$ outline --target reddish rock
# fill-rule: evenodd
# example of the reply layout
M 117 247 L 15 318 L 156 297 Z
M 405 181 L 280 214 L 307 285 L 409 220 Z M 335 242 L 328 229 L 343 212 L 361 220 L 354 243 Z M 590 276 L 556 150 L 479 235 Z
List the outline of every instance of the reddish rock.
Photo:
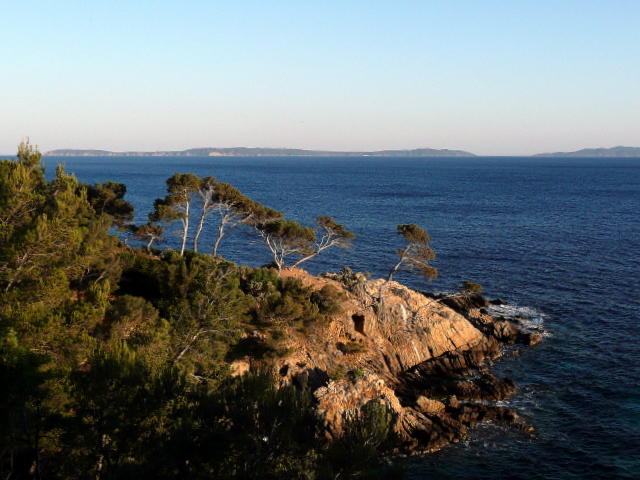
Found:
M 505 319 L 496 320 L 484 308 L 489 304 L 481 295 L 474 293 L 454 295 L 439 300 L 411 290 L 395 282 L 387 282 L 381 279 L 363 282 L 355 293 L 347 291 L 343 285 L 330 276 L 313 277 L 298 268 L 282 274 L 300 278 L 305 285 L 318 289 L 328 284 L 344 292 L 343 313 L 333 316 L 330 323 L 304 335 L 291 331 L 285 347 L 293 351 L 288 357 L 273 361 L 282 379 L 313 388 L 316 401 L 315 411 L 329 437 L 340 436 L 344 419 L 353 415 L 369 401 L 380 401 L 391 411 L 395 419 L 393 427 L 406 452 L 430 451 L 465 437 L 467 427 L 475 422 L 488 420 L 509 423 L 517 422 L 517 416 L 511 411 L 472 402 L 506 398 L 515 392 L 515 384 L 508 379 L 500 380 L 488 371 L 486 365 L 501 353 L 500 343 L 520 343 L 532 345 L 540 341 L 540 336 L 526 332 L 516 324 Z M 345 352 L 344 345 L 357 344 L 360 348 Z M 433 399 L 448 396 L 444 403 Z

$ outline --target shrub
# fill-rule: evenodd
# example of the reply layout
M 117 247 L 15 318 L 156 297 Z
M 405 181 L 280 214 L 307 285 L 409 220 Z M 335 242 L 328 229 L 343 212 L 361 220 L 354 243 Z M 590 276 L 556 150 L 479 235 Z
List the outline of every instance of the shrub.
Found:
M 342 312 L 341 301 L 344 296 L 343 292 L 331 285 L 325 285 L 322 289 L 315 291 L 311 294 L 310 300 L 317 305 L 321 314 L 328 315 L 334 315 Z
M 359 296 L 364 294 L 364 284 L 366 280 L 371 275 L 367 272 L 357 273 L 353 272 L 350 267 L 344 266 L 340 272 L 337 277 L 337 280 L 344 284 L 347 289 L 353 293 Z
M 297 301 L 307 301 L 314 290 L 310 287 L 304 287 L 302 281 L 297 278 L 280 278 L 278 282 L 278 289 L 283 296 L 288 296 Z
M 284 326 L 303 328 L 316 324 L 324 324 L 329 320 L 328 315 L 340 311 L 340 304 L 341 292 L 332 286 L 325 287 L 318 291 L 314 291 L 312 287 L 305 287 L 300 279 L 292 278 L 277 278 L 275 283 L 259 280 L 265 278 L 264 273 L 257 275 L 248 275 L 245 281 L 245 290 L 258 298 L 251 310 L 255 323 L 267 328 L 280 328 Z
M 262 268 L 249 271 L 245 276 L 242 283 L 242 287 L 245 292 L 257 297 L 270 291 L 271 290 L 275 290 L 278 284 L 279 278 L 277 274 L 277 271 L 271 268 Z
M 338 381 L 344 378 L 348 372 L 348 368 L 343 364 L 340 364 L 328 372 L 327 372 L 330 379 L 334 381 Z
M 338 349 L 347 355 L 352 354 L 357 354 L 365 352 L 367 350 L 365 346 L 360 343 L 354 341 L 350 341 L 346 343 L 338 343 Z
M 470 281 L 464 281 L 462 284 L 461 288 L 461 292 L 468 292 L 481 293 L 483 289 L 482 290 L 482 286 L 478 283 Z
M 303 316 L 305 304 L 294 299 L 292 297 L 276 292 L 264 298 L 254 310 L 254 315 L 257 322 L 261 325 L 269 327 L 281 327 L 286 325 L 291 326 L 295 325 Z
M 233 352 L 232 357 L 250 356 L 257 360 L 283 358 L 288 356 L 295 352 L 295 347 L 288 347 L 284 346 L 282 341 L 271 338 L 267 338 L 263 340 L 258 340 L 254 338 L 239 342 Z
M 380 454 L 391 449 L 395 439 L 392 428 L 393 416 L 390 410 L 378 400 L 372 400 L 354 412 L 344 412 L 343 417 L 343 433 L 341 437 L 330 444 L 327 453 L 327 458 L 330 463 L 329 470 L 332 478 L 342 477 L 347 478 L 399 478 L 391 470 L 388 466 L 384 467 L 380 459 Z
M 275 329 L 270 332 L 271 333 L 271 337 L 275 340 L 283 340 L 289 337 L 286 331 L 282 329 Z

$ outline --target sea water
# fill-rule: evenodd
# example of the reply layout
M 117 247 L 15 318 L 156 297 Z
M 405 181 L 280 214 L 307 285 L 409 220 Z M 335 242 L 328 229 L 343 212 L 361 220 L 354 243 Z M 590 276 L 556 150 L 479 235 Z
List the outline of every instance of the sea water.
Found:
M 120 181 L 128 185 L 127 199 L 136 207 L 136 223 L 145 223 L 154 199 L 166 195 L 165 180 L 175 172 L 211 175 L 234 186 L 253 199 L 285 213 L 289 218 L 311 226 L 316 216 L 329 215 L 357 235 L 351 251 L 329 250 L 303 265 L 311 272 L 338 271 L 345 265 L 356 271 L 368 271 L 375 277 L 386 275 L 394 262 L 396 249 L 403 245 L 395 227 L 402 223 L 416 223 L 430 232 L 439 277 L 430 283 L 413 274 L 398 275 L 397 279 L 419 290 L 452 291 L 465 279 L 482 284 L 486 296 L 509 302 L 509 308 L 527 314 L 533 327 L 543 327 L 548 333 L 540 344 L 500 359 L 492 369 L 500 376 L 512 377 L 519 385 L 517 394 L 505 403 L 535 426 L 537 438 L 490 423 L 477 426 L 468 440 L 408 462 L 409 479 L 563 479 L 640 478 L 640 159 L 519 158 L 513 157 L 438 158 L 130 157 L 45 157 L 49 179 L 59 161 L 82 182 Z M 248 231 L 238 230 L 224 239 L 218 252 L 227 259 L 257 267 L 270 261 L 269 252 Z M 202 251 L 209 253 L 214 239 L 211 225 L 199 242 Z M 178 247 L 177 226 L 168 228 L 166 247 Z

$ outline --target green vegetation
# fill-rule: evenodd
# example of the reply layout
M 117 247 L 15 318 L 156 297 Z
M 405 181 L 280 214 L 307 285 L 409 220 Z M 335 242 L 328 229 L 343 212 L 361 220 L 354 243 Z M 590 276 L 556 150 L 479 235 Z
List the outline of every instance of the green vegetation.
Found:
M 343 379 L 344 379 L 348 372 L 349 371 L 347 366 L 343 364 L 340 364 L 328 372 L 328 375 L 331 380 L 335 381 L 339 381 Z
M 230 377 L 229 360 L 249 355 L 258 360 L 290 354 L 289 340 L 298 335 L 319 335 L 331 316 L 340 312 L 341 291 L 329 285 L 317 290 L 278 275 L 287 255 L 304 254 L 306 261 L 331 246 L 344 247 L 354 235 L 326 216 L 317 220 L 325 236 L 314 245 L 316 231 L 281 219 L 282 214 L 253 202 L 229 185 L 190 174 L 176 174 L 167 181 L 167 197 L 157 200 L 149 224 L 130 225 L 133 209 L 124 199 L 126 186 L 114 182 L 84 186 L 58 166 L 53 180 L 46 183 L 37 148 L 22 142 L 16 160 L 0 162 L 0 478 L 275 478 L 330 478 L 366 475 L 380 467 L 378 457 L 389 449 L 391 414 L 377 402 L 346 420 L 345 436 L 330 443 L 321 435 L 311 408 L 312 394 L 305 388 L 279 384 L 267 367 L 257 367 L 240 377 Z M 240 267 L 215 255 L 221 239 L 232 227 L 250 225 L 277 243 L 274 258 L 279 269 Z M 211 212 L 220 213 L 220 231 L 211 255 L 197 254 L 197 236 Z M 163 239 L 163 226 L 180 221 L 181 251 L 151 249 L 154 243 Z M 146 243 L 146 249 L 134 250 L 110 233 L 115 226 Z M 192 251 L 185 249 L 195 204 L 201 208 Z
M 483 287 L 478 283 L 470 281 L 463 281 L 461 287 L 461 291 L 462 293 L 469 292 L 478 293 L 482 293 Z
M 320 239 L 316 241 L 314 236 L 314 248 L 310 253 L 296 262 L 292 267 L 293 269 L 302 263 L 318 255 L 323 251 L 332 247 L 338 247 L 343 249 L 347 249 L 351 247 L 351 241 L 355 238 L 355 234 L 347 230 L 343 225 L 336 222 L 330 217 L 325 216 L 317 218 L 317 230 L 320 234 Z
M 273 261 L 279 272 L 285 267 L 285 262 L 287 257 L 293 255 L 307 256 L 313 254 L 313 243 L 315 239 L 315 233 L 310 227 L 304 227 L 297 222 L 278 219 L 256 224 L 256 229 L 271 252 L 273 256 Z
M 346 266 L 341 269 L 341 270 L 336 279 L 344 285 L 348 290 L 356 295 L 356 296 L 361 297 L 365 295 L 365 282 L 370 276 L 368 272 L 354 273 L 350 267 Z
M 200 185 L 200 180 L 196 175 L 188 173 L 184 174 L 176 173 L 166 181 L 168 195 L 163 199 L 157 198 L 154 203 L 154 211 L 149 216 L 149 220 L 153 222 L 162 222 L 168 224 L 172 223 L 176 221 L 180 221 L 182 226 L 181 236 L 182 240 L 180 254 L 183 255 L 185 250 L 189 228 L 190 208 L 192 200 L 192 196 L 198 189 Z
M 362 344 L 354 341 L 350 341 L 346 343 L 341 343 L 337 346 L 343 353 L 347 355 L 363 353 L 366 351 L 366 347 Z
M 137 240 L 146 243 L 146 248 L 149 254 L 151 253 L 151 249 L 154 242 L 161 243 L 164 239 L 164 233 L 165 231 L 163 227 L 152 222 L 147 222 L 149 223 L 138 226 L 134 224 L 128 224 L 122 227 L 123 230 L 129 233 Z
M 123 199 L 126 193 L 126 185 L 119 183 L 109 181 L 104 184 L 88 185 L 82 183 L 79 187 L 87 190 L 87 199 L 97 214 L 105 213 L 109 214 L 112 218 L 114 225 L 120 226 L 133 220 L 134 207 Z
M 395 443 L 395 439 L 391 428 L 393 417 L 382 402 L 372 400 L 351 416 L 344 416 L 344 436 L 333 443 L 328 449 L 327 456 L 330 460 L 330 465 L 332 478 L 356 476 L 369 470 L 371 464 L 375 464 L 380 451 L 390 451 Z M 387 469 L 369 473 L 369 478 L 399 478 L 401 473 L 392 467 L 387 467 Z

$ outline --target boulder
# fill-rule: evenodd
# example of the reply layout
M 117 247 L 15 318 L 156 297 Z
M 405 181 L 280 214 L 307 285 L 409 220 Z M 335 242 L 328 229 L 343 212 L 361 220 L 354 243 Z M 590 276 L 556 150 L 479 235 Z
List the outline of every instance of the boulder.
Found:
M 315 409 L 316 414 L 324 426 L 328 437 L 339 437 L 342 432 L 342 427 L 344 419 L 352 415 L 369 401 L 381 401 L 394 415 L 399 416 L 404 410 L 393 390 L 387 386 L 383 380 L 373 373 L 365 371 L 361 376 L 350 375 L 339 381 L 330 381 L 327 385 L 316 390 L 313 395 L 317 401 Z
M 431 399 L 424 396 L 419 396 L 416 402 L 416 410 L 417 410 L 423 413 L 444 413 L 445 409 L 445 405 L 440 401 Z
M 459 313 L 464 313 L 470 309 L 486 307 L 491 305 L 482 295 L 476 292 L 465 292 L 447 296 L 440 299 L 439 302 L 451 308 Z

